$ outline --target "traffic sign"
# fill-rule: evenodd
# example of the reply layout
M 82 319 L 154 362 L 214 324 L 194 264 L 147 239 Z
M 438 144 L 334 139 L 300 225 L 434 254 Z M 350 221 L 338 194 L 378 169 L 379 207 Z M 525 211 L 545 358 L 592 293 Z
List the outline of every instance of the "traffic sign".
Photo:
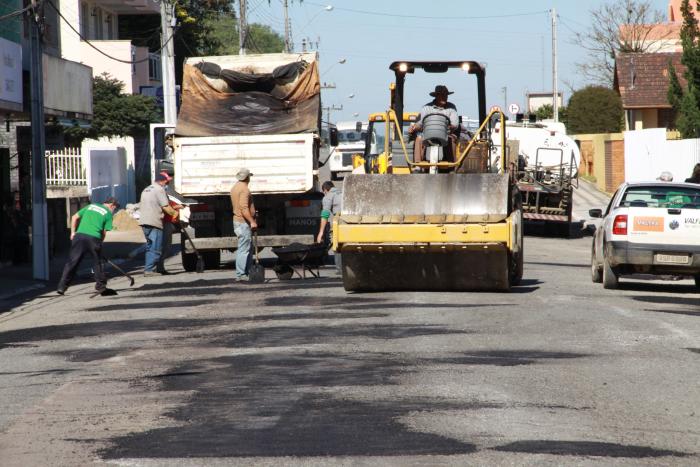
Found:
M 496 105 L 494 105 L 490 107 L 490 112 L 497 112 L 495 111 L 501 112 L 501 110 L 500 106 Z
M 513 103 L 509 105 L 509 112 L 513 115 L 517 114 L 520 112 L 520 108 L 518 104 L 514 103 Z

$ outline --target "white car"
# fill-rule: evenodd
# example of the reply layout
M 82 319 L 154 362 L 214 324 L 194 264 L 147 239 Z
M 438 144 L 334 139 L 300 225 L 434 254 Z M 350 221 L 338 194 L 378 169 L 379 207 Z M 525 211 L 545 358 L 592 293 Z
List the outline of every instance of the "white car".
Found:
M 600 228 L 596 230 L 592 244 L 591 267 L 593 282 L 600 283 L 607 289 L 617 288 L 619 276 L 631 274 L 694 276 L 696 286 L 700 287 L 700 185 L 688 183 L 650 182 L 646 183 L 623 183 L 613 196 L 604 213 L 599 209 L 591 209 L 588 214 L 592 217 L 603 218 Z

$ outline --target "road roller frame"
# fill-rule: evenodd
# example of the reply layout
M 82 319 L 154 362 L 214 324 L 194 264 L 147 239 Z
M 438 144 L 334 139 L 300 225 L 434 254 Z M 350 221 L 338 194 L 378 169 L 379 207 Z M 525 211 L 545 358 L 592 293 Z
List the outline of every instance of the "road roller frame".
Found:
M 382 119 L 379 114 L 373 114 L 375 121 L 384 121 L 387 126 L 384 157 L 389 164 L 374 164 L 374 173 L 348 175 L 345 180 L 341 213 L 333 219 L 333 249 L 342 255 L 343 283 L 347 291 L 408 290 L 508 290 L 520 281 L 523 271 L 523 251 L 522 210 L 515 180 L 510 172 L 511 164 L 507 157 L 501 158 L 496 165 L 491 158 L 490 132 L 488 128 L 495 116 L 499 117 L 504 128 L 505 117 L 499 110 L 486 114 L 485 101 L 484 68 L 475 61 L 453 62 L 393 62 L 390 67 L 396 74 L 396 84 L 391 87 L 391 107 Z M 477 77 L 478 102 L 481 125 L 473 137 L 460 148 L 455 161 L 434 163 L 442 173 L 430 174 L 392 171 L 390 160 L 401 155 L 391 153 L 390 136 L 398 140 L 409 169 L 431 167 L 429 162 L 414 164 L 401 134 L 404 123 L 403 100 L 405 75 L 418 68 L 430 72 L 444 72 L 451 68 L 459 68 Z M 458 173 L 469 152 L 479 144 L 486 149 L 487 170 L 477 173 Z

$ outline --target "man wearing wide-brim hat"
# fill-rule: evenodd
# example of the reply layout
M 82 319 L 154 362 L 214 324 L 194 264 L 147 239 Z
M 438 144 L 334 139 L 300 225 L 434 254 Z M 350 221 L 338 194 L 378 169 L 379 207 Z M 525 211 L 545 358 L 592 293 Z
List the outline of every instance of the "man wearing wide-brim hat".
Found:
M 236 281 L 247 281 L 249 268 L 252 262 L 252 257 L 250 253 L 252 237 L 252 232 L 257 230 L 257 224 L 255 218 L 256 212 L 249 187 L 250 177 L 253 175 L 248 168 L 241 168 L 236 175 L 237 181 L 232 188 L 230 194 L 233 211 L 234 233 L 236 234 L 238 241 L 236 256 Z
M 459 118 L 455 105 L 448 101 L 448 96 L 453 93 L 444 85 L 436 85 L 434 91 L 428 94 L 435 99 L 422 107 L 417 118 L 416 122 L 409 127 L 409 135 L 423 130 L 423 120 L 426 115 L 435 114 L 445 115 L 449 121 L 449 130 L 452 131 L 458 128 L 459 124 Z M 414 157 L 414 162 L 423 162 L 423 148 L 421 136 L 417 136 L 415 144 Z

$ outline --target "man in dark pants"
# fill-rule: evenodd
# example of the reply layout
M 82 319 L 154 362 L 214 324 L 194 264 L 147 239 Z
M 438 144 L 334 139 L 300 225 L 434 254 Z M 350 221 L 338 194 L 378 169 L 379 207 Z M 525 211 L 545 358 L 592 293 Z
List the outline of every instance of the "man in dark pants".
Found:
M 74 278 L 84 254 L 90 254 L 93 259 L 93 267 L 95 282 L 95 291 L 105 295 L 112 295 L 116 293 L 107 287 L 107 281 L 103 270 L 101 254 L 103 242 L 107 231 L 112 230 L 113 213 L 119 206 L 117 200 L 109 196 L 103 203 L 93 203 L 81 209 L 71 219 L 71 238 L 72 242 L 68 261 L 65 266 L 57 290 L 58 294 L 63 295 Z

